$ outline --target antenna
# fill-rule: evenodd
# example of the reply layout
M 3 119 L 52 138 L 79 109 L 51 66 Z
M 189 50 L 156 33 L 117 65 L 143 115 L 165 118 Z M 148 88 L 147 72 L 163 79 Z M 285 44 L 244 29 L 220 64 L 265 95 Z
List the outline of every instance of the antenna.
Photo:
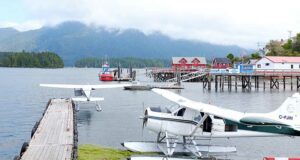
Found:
M 291 39 L 292 31 L 290 30 L 288 30 L 289 35 L 289 39 Z
M 257 42 L 257 50 L 259 51 L 260 50 L 260 46 L 261 46 L 260 42 Z
M 265 56 L 265 48 L 261 48 L 263 49 L 260 48 L 264 45 L 262 43 L 258 42 L 257 43 L 257 51 L 260 55 Z

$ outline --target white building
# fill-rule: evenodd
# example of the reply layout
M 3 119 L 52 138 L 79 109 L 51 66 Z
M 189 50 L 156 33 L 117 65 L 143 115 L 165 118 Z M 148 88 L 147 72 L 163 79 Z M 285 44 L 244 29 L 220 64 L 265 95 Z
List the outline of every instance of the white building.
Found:
M 275 56 L 265 56 L 256 62 L 254 66 L 254 69 L 259 70 L 287 70 L 296 69 L 300 69 L 300 57 L 293 57 Z

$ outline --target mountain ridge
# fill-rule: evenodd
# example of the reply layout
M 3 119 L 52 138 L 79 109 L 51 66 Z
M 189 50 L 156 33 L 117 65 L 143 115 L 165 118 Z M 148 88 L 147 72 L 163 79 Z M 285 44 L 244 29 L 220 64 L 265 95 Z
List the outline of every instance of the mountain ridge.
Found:
M 150 58 L 154 58 L 169 59 L 173 56 L 204 56 L 208 58 L 219 57 L 224 57 L 228 53 L 232 53 L 238 55 L 242 53 L 249 53 L 252 51 L 233 45 L 228 46 L 213 44 L 206 42 L 179 39 L 175 40 L 159 32 L 154 32 L 150 34 L 146 34 L 136 29 L 128 29 L 122 30 L 114 28 L 109 28 L 92 26 L 88 26 L 79 22 L 65 22 L 53 27 L 44 27 L 39 29 L 22 32 L 20 32 L 12 28 L 0 29 L 0 51 L 32 51 L 36 52 L 49 51 L 54 52 L 61 56 L 67 66 L 72 66 L 77 59 L 88 57 L 103 57 L 106 55 L 110 57 L 127 57 Z

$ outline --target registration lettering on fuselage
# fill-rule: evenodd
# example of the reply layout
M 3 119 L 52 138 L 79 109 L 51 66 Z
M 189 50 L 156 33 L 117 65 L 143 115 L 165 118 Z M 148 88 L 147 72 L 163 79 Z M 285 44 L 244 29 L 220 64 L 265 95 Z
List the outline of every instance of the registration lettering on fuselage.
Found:
M 279 115 L 279 119 L 292 120 L 293 120 L 293 116 L 285 115 Z

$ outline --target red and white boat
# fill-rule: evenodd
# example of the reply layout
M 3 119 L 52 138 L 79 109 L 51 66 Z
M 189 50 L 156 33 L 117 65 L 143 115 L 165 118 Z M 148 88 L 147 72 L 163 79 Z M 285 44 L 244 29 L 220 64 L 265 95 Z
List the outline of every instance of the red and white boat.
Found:
M 109 69 L 109 65 L 108 62 L 105 62 L 102 66 L 102 71 L 103 72 L 99 73 L 99 80 L 104 81 L 113 81 L 113 77 L 112 73 Z

